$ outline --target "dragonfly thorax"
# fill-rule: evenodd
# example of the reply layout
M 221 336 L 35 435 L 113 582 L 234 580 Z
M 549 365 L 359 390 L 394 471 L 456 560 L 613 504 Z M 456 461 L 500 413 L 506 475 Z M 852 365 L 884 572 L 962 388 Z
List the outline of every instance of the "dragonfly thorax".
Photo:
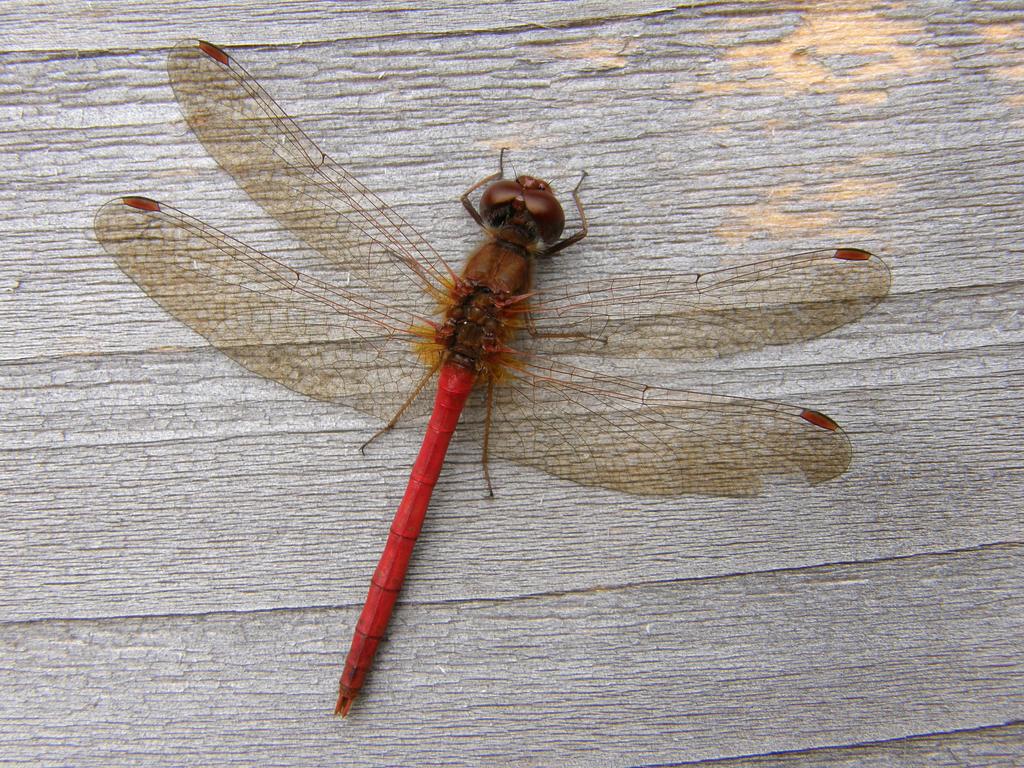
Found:
M 448 311 L 445 321 L 438 330 L 437 341 L 447 349 L 452 361 L 463 367 L 478 371 L 486 367 L 490 359 L 504 348 L 505 337 L 511 333 L 512 329 L 504 313 L 507 303 L 483 286 L 472 287 L 462 300 Z

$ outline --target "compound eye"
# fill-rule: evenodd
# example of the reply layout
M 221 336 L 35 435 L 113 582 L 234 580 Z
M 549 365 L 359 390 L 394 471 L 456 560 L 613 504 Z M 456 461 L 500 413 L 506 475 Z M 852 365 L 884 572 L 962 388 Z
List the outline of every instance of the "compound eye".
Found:
M 481 197 L 480 208 L 482 216 L 489 220 L 492 212 L 510 204 L 517 199 L 522 199 L 523 188 L 516 182 L 511 180 L 499 180 L 489 185 Z
M 564 211 L 554 194 L 546 186 L 542 189 L 534 188 L 527 188 L 524 192 L 527 209 L 537 226 L 538 234 L 545 243 L 554 242 L 563 233 L 565 222 Z

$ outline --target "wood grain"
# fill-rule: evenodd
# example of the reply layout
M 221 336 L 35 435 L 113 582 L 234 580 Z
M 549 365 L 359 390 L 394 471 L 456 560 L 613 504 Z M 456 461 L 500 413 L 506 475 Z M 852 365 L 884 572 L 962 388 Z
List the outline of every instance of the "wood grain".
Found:
M 0 765 L 272 764 L 641 766 L 721 760 L 727 765 L 1015 765 L 1023 762 L 1021 471 L 1024 107 L 1024 3 L 771 3 L 539 3 L 361 4 L 197 3 L 22 5 L 0 16 L 0 215 L 0 542 Z M 615 371 L 668 384 L 799 403 L 827 412 L 848 429 L 856 451 L 850 472 L 825 486 L 776 485 L 759 499 L 643 499 L 575 485 L 506 463 L 492 467 L 498 498 L 485 500 L 475 446 L 455 440 L 387 643 L 363 700 L 345 723 L 328 717 L 348 637 L 419 438 L 406 429 L 358 454 L 375 425 L 354 411 L 311 401 L 237 368 L 142 295 L 95 243 L 90 225 L 98 205 L 121 193 L 160 198 L 263 249 L 299 256 L 297 243 L 276 229 L 213 163 L 179 117 L 163 66 L 170 45 L 188 35 L 213 40 L 235 54 L 323 148 L 391 202 L 455 262 L 477 235 L 455 198 L 510 146 L 517 167 L 569 188 L 584 168 L 591 237 L 551 265 L 551 277 L 710 267 L 839 243 L 879 252 L 893 267 L 893 295 L 868 317 L 815 341 L 698 364 L 610 361 Z

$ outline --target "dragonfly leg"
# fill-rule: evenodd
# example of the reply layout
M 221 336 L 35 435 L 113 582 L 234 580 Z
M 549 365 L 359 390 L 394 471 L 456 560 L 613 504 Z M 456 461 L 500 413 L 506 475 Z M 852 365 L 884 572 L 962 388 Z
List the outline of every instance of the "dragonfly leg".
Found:
M 481 179 L 466 190 L 460 198 L 464 207 L 478 225 L 484 228 L 485 224 L 481 215 L 469 198 L 471 194 L 481 187 L 504 176 L 504 154 L 507 149 L 503 147 L 500 151 L 499 158 L 499 170 L 495 173 L 489 175 Z
M 492 415 L 494 378 L 488 378 L 487 387 L 485 416 L 483 438 L 482 461 L 483 473 L 488 497 L 493 498 L 494 494 L 489 471 L 489 437 Z
M 413 391 L 386 425 L 373 434 L 371 437 L 360 446 L 360 453 L 365 453 L 365 449 L 373 442 L 381 436 L 393 429 L 400 420 L 402 416 L 411 405 L 418 398 L 422 391 L 436 373 L 440 367 L 441 363 L 439 362 L 432 367 L 427 372 L 421 379 L 416 386 Z
M 588 174 L 583 170 L 580 180 L 573 190 L 572 195 L 581 220 L 581 229 L 569 237 L 563 239 L 549 247 L 540 254 L 541 257 L 548 257 L 583 239 L 588 234 L 588 223 L 579 194 L 579 190 L 584 180 Z

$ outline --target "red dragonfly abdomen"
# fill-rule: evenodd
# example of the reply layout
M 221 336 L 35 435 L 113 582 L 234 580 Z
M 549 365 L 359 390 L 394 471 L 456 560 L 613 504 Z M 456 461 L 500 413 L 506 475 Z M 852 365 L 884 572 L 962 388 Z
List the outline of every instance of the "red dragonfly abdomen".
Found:
M 448 309 L 444 323 L 439 327 L 436 342 L 445 349 L 446 360 L 441 366 L 434 408 L 404 496 L 393 520 L 388 539 L 371 582 L 367 598 L 359 618 L 341 679 L 335 714 L 346 716 L 371 667 L 378 645 L 386 630 L 451 439 L 465 404 L 479 373 L 488 369 L 518 322 L 507 316 L 506 303 L 519 300 L 512 297 L 529 289 L 530 273 L 529 250 L 512 241 L 493 236 L 472 253 L 460 278 L 464 291 L 460 300 Z
M 368 594 L 356 628 L 340 683 L 340 690 L 335 713 L 345 716 L 361 687 L 370 668 L 379 642 L 384 633 L 403 582 L 409 560 L 424 519 L 434 487 L 441 471 L 448 446 L 476 377 L 476 372 L 450 362 L 441 367 L 433 412 L 429 421 L 421 448 L 412 470 L 405 494 L 393 520 L 387 542 L 371 582 Z

